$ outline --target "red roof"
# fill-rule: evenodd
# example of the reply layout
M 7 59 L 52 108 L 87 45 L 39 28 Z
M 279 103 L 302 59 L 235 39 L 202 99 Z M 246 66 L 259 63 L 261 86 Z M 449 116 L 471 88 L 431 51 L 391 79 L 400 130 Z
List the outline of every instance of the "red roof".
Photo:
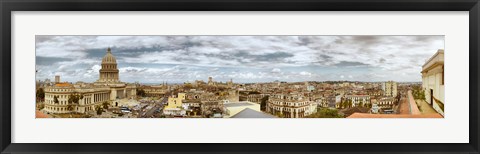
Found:
M 35 113 L 35 117 L 38 118 L 49 118 L 49 116 L 37 110 Z
M 68 87 L 73 86 L 69 83 L 65 82 L 66 83 L 56 83 L 55 86 L 60 87 Z
M 444 117 L 437 113 L 431 114 L 377 114 L 359 113 L 355 113 L 351 115 L 346 118 L 442 118 Z

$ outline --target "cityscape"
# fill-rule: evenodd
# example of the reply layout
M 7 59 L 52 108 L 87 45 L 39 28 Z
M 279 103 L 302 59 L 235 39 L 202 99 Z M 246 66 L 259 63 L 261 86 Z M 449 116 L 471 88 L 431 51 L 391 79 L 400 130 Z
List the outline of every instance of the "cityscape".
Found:
M 375 35 L 345 36 L 102 36 L 70 36 L 36 35 L 36 79 L 35 114 L 36 118 L 440 118 L 444 118 L 444 36 L 429 35 L 413 36 L 379 36 Z

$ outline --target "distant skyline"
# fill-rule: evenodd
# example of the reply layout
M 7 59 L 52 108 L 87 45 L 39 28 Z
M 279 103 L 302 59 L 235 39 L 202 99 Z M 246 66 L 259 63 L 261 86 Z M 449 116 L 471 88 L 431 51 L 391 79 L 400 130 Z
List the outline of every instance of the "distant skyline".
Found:
M 91 82 L 97 81 L 102 58 L 106 53 L 108 47 L 112 47 L 112 54 L 116 57 L 120 74 L 120 80 L 124 82 L 159 83 L 180 83 L 198 80 L 207 81 L 210 75 L 216 81 L 224 82 L 232 79 L 237 83 L 271 82 L 276 80 L 290 82 L 313 81 L 358 81 L 371 82 L 392 80 L 399 82 L 421 82 L 421 66 L 440 49 L 444 49 L 444 36 L 299 36 L 43 36 L 36 36 L 36 80 L 54 79 L 54 75 L 60 75 L 63 81 L 74 82 L 78 81 Z

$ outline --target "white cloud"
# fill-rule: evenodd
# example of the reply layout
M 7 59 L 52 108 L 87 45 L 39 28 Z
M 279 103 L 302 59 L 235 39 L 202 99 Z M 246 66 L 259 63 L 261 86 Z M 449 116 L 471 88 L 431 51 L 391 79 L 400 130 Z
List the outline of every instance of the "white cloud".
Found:
M 310 76 L 312 75 L 312 73 L 303 71 L 299 73 L 301 74 L 299 75 Z
M 281 71 L 281 69 L 277 68 L 275 68 L 270 71 L 273 73 L 280 73 Z
M 52 74 L 61 73 L 67 76 L 72 73 L 84 72 L 83 79 L 94 80 L 95 76 L 94 71 L 88 71 L 91 66 L 98 65 L 105 48 L 109 46 L 113 47 L 113 52 L 119 62 L 127 67 L 120 69 L 122 76 L 134 78 L 135 75 L 154 75 L 159 78 L 163 77 L 168 78 L 175 75 L 182 77 L 205 77 L 210 72 L 201 72 L 193 73 L 194 70 L 180 70 L 176 69 L 166 70 L 149 66 L 134 68 L 129 64 L 152 64 L 206 67 L 213 68 L 209 71 L 221 71 L 214 68 L 264 69 L 271 70 L 263 72 L 276 73 L 281 74 L 280 78 L 300 78 L 305 80 L 307 75 L 312 79 L 320 78 L 321 71 L 311 71 L 309 67 L 337 68 L 338 72 L 333 74 L 338 77 L 338 73 L 344 73 L 351 70 L 341 70 L 350 67 L 367 67 L 364 73 L 353 73 L 347 77 L 353 80 L 371 80 L 366 76 L 376 76 L 371 74 L 374 69 L 376 74 L 384 76 L 379 78 L 396 78 L 395 73 L 406 74 L 402 80 L 420 81 L 421 65 L 439 49 L 443 47 L 444 43 L 443 36 L 36 36 L 36 55 L 42 57 L 61 58 L 49 65 L 42 65 L 36 76 L 45 78 Z M 259 79 L 272 74 L 264 74 L 253 72 L 237 72 L 237 74 L 228 73 L 220 74 L 220 77 L 245 77 Z M 285 71 L 289 67 L 298 67 L 293 75 Z M 82 68 L 84 71 L 71 71 Z M 328 76 L 328 73 L 324 73 L 323 77 Z

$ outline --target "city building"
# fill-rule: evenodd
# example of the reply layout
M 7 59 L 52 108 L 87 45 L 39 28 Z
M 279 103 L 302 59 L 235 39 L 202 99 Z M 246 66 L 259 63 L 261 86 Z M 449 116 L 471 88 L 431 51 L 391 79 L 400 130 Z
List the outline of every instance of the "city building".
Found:
M 145 93 L 145 96 L 150 97 L 161 97 L 165 96 L 165 95 L 168 91 L 168 86 L 164 84 L 162 85 L 150 85 L 152 86 L 143 85 L 139 87 L 138 88 L 138 89 L 142 89 Z
M 395 98 L 391 97 L 384 97 L 379 99 L 378 99 L 376 103 L 378 107 L 385 109 L 386 108 L 393 108 L 393 106 L 395 102 Z
M 345 95 L 344 98 L 346 100 L 350 100 L 352 103 L 352 107 L 358 106 L 361 105 L 365 106 L 366 105 L 371 103 L 370 96 L 368 95 Z
M 382 84 L 382 88 L 384 96 L 392 97 L 396 97 L 397 95 L 397 83 L 393 81 L 386 81 L 388 82 L 383 82 Z
M 102 67 L 99 72 L 99 80 L 94 83 L 88 83 L 78 82 L 74 84 L 60 81 L 60 76 L 55 76 L 55 85 L 45 87 L 45 105 L 44 110 L 49 113 L 88 113 L 89 111 L 93 111 L 98 107 L 102 105 L 102 103 L 107 102 L 114 106 L 119 106 L 120 100 L 129 98 L 131 99 L 136 97 L 136 90 L 137 88 L 135 84 L 128 84 L 120 81 L 115 57 L 111 54 L 111 48 L 107 48 L 107 53 L 103 58 L 101 63 Z M 77 96 L 80 98 L 78 102 L 69 102 L 68 99 L 73 96 Z
M 209 77 L 208 80 L 208 85 L 212 86 L 213 85 L 215 84 L 212 77 Z
M 422 85 L 425 95 L 425 99 L 439 114 L 444 115 L 444 89 L 445 91 L 444 82 L 444 49 L 439 49 L 422 67 Z
M 164 114 L 169 115 L 184 115 L 185 111 L 183 108 L 182 104 L 183 102 L 186 98 L 186 94 L 184 93 L 178 93 L 177 95 L 169 96 L 168 98 L 168 102 L 167 106 L 165 106 L 163 110 Z
M 229 80 L 231 81 L 227 81 L 227 85 L 228 87 L 232 87 L 233 85 L 234 84 L 232 79 Z
M 297 95 L 293 95 L 287 94 L 289 95 L 279 94 L 275 94 L 271 96 L 270 95 L 266 108 L 267 112 L 276 115 L 287 118 L 302 118 L 312 114 L 316 112 L 317 108 L 317 103 L 314 102 L 307 99 L 302 96 Z
M 61 76 L 57 75 L 55 77 L 55 83 L 60 83 L 60 77 Z

